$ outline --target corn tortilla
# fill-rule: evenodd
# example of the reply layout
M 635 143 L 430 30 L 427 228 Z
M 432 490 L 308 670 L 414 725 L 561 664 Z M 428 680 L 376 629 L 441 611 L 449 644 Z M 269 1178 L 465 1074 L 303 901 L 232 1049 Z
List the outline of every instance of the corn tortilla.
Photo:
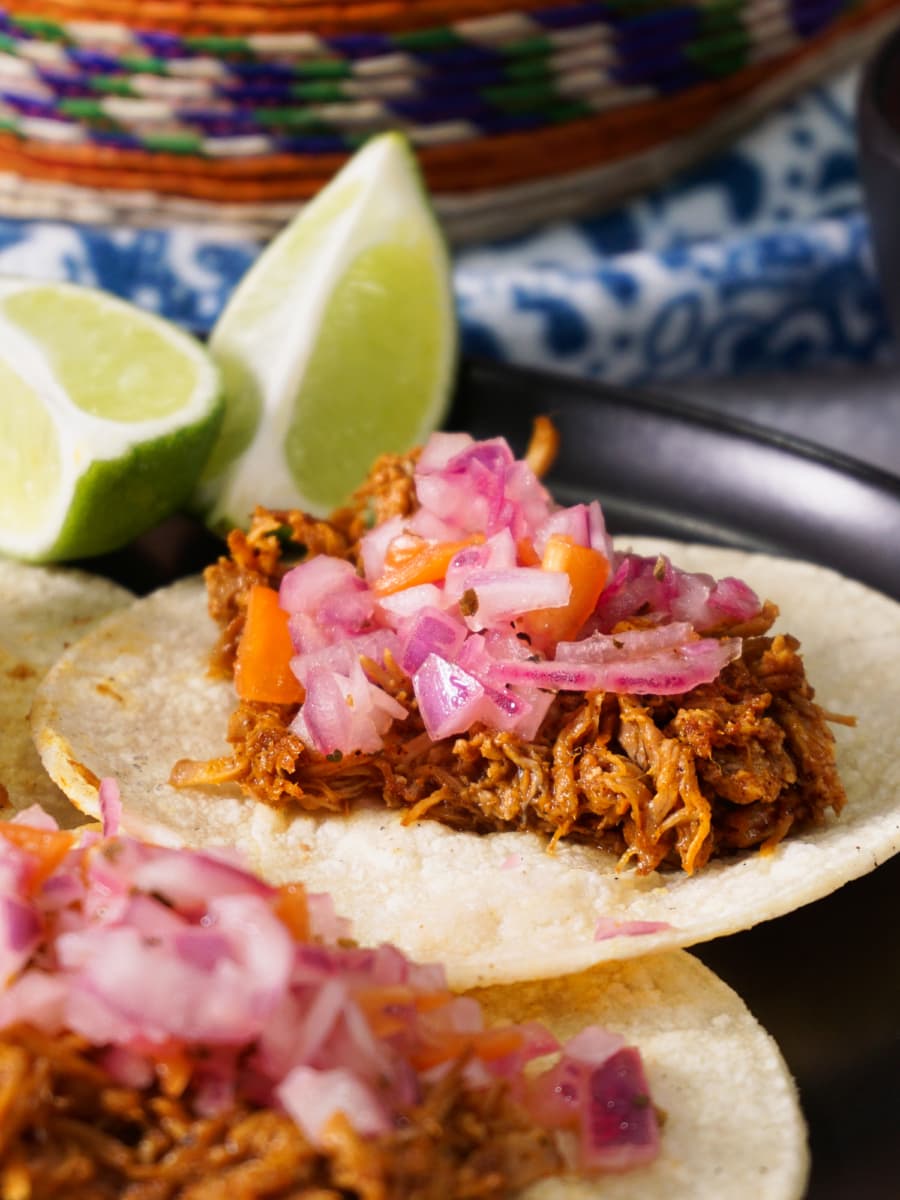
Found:
M 842 815 L 816 830 L 784 840 L 773 852 L 715 861 L 695 874 L 617 872 L 615 858 L 602 850 L 561 843 L 552 856 L 538 835 L 515 832 L 480 835 L 456 832 L 428 820 L 404 828 L 399 815 L 376 804 L 343 817 L 280 812 L 242 796 L 237 787 L 175 790 L 166 781 L 178 758 L 206 759 L 226 752 L 225 731 L 234 700 L 230 683 L 210 679 L 206 667 L 214 636 L 200 580 L 187 581 L 152 595 L 108 619 L 62 657 L 38 692 L 32 718 L 36 742 L 48 772 L 81 810 L 97 816 L 97 778 L 114 774 L 125 798 L 125 826 L 137 836 L 190 845 L 238 845 L 261 874 L 278 883 L 300 878 L 313 890 L 329 891 L 363 943 L 391 941 L 418 960 L 441 960 L 455 988 L 563 975 L 605 961 L 681 947 L 747 928 L 815 900 L 873 869 L 900 848 L 900 764 L 892 728 L 898 688 L 891 665 L 900 651 L 900 605 L 875 591 L 814 564 L 720 548 L 631 540 L 639 553 L 667 552 L 680 568 L 742 577 L 783 611 L 777 627 L 798 635 L 818 701 L 825 709 L 858 717 L 856 728 L 836 727 L 838 764 L 850 799 Z M 638 933 L 615 930 L 626 921 L 662 926 Z
M 0 558 L 0 750 L 0 782 L 7 795 L 7 801 L 16 811 L 38 802 L 66 827 L 84 822 L 84 816 L 69 803 L 44 770 L 31 739 L 28 716 L 36 688 L 43 677 L 66 647 L 82 637 L 100 617 L 133 601 L 133 594 L 101 577 L 73 569 L 36 567 Z
M 605 1175 L 598 1181 L 556 1178 L 529 1187 L 523 1200 L 679 1200 L 788 1200 L 804 1194 L 809 1165 L 805 1128 L 794 1085 L 776 1045 L 748 1011 L 742 1000 L 704 965 L 683 951 L 601 965 L 575 976 L 483 989 L 474 993 L 493 1022 L 542 1020 L 564 1039 L 593 1022 L 620 1033 L 640 1048 L 655 1105 L 664 1113 L 660 1155 L 651 1165 L 620 1175 Z

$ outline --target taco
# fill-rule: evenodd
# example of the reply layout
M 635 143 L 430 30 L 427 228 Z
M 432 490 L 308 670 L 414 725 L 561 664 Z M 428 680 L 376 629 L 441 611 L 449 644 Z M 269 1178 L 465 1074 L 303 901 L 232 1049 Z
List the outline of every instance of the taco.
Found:
M 0 800 L 19 809 L 38 802 L 65 825 L 82 823 L 84 819 L 46 775 L 33 744 L 27 719 L 37 684 L 65 648 L 85 634 L 97 619 L 134 599 L 130 592 L 98 576 L 72 569 L 32 567 L 0 558 L 0 770 Z
M 620 1198 L 791 1200 L 802 1193 L 808 1166 L 804 1127 L 792 1081 L 775 1045 L 731 990 L 683 951 L 600 968 L 553 984 L 491 989 L 475 997 L 450 994 L 440 966 L 414 964 L 392 946 L 359 947 L 324 896 L 264 885 L 231 857 L 151 846 L 114 833 L 118 795 L 109 779 L 100 786 L 107 830 L 67 833 L 35 808 L 0 828 L 3 905 L 0 930 L 7 983 L 0 992 L 0 1176 L 5 1194 L 71 1200 L 246 1200 L 338 1196 L 369 1200 Z
M 391 940 L 418 957 L 444 959 L 455 986 L 553 976 L 608 959 L 692 944 L 789 911 L 868 871 L 900 846 L 899 764 L 891 752 L 888 658 L 900 631 L 900 607 L 886 598 L 816 566 L 735 551 L 661 543 L 613 549 L 596 503 L 556 509 L 526 462 L 516 462 L 501 440 L 476 445 L 463 435 L 439 435 L 418 459 L 380 463 L 352 509 L 325 523 L 294 514 L 260 514 L 253 532 L 231 537 L 232 557 L 208 571 L 212 611 L 225 626 L 216 657 L 237 675 L 238 709 L 231 679 L 210 675 L 211 637 L 197 580 L 140 601 L 61 658 L 33 710 L 35 737 L 49 773 L 85 812 L 97 813 L 91 774 L 115 773 L 129 797 L 125 821 L 135 833 L 197 844 L 240 844 L 266 876 L 331 891 L 366 941 Z M 305 560 L 287 571 L 281 544 L 305 547 Z

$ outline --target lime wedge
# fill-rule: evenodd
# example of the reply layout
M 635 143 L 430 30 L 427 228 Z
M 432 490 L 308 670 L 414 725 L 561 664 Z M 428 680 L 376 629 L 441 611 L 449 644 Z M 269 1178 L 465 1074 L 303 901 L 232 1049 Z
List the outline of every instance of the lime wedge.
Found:
M 361 481 L 376 454 L 405 451 L 426 437 L 445 415 L 455 366 L 457 335 L 448 252 L 408 144 L 400 134 L 384 134 L 369 141 L 263 253 L 238 286 L 213 331 L 209 347 L 224 373 L 227 417 L 204 473 L 198 498 L 213 528 L 245 525 L 256 503 L 278 508 L 297 507 L 321 516 L 342 503 Z
M 0 554 L 39 562 L 96 555 L 117 548 L 179 507 L 192 492 L 222 420 L 221 385 L 217 369 L 201 345 L 171 325 L 105 293 L 65 284 L 37 283 L 10 279 L 0 282 L 0 524 Z

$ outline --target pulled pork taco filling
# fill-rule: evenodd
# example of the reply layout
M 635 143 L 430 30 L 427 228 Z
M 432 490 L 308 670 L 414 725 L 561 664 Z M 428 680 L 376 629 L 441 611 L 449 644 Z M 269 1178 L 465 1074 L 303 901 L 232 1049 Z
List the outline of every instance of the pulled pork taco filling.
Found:
M 326 897 L 265 885 L 229 857 L 151 846 L 115 834 L 119 802 L 113 783 L 101 784 L 106 831 L 63 832 L 37 808 L 0 827 L 0 939 L 5 985 L 0 994 L 0 1196 L 134 1200 L 356 1197 L 360 1200 L 445 1200 L 448 1196 L 511 1197 L 537 1179 L 573 1170 L 586 1175 L 649 1163 L 659 1152 L 659 1131 L 639 1052 L 614 1033 L 590 1025 L 563 1045 L 539 1022 L 487 1026 L 477 1001 L 449 993 L 441 967 L 415 964 L 390 945 L 365 950 L 352 943 Z
M 773 846 L 792 831 L 819 824 L 845 804 L 828 719 L 814 699 L 795 637 L 768 634 L 779 612 L 738 579 L 680 571 L 670 560 L 614 550 L 598 502 L 557 507 L 538 478 L 552 456 L 553 430 L 541 422 L 525 460 L 516 460 L 504 439 L 476 442 L 466 434 L 436 433 L 419 453 L 379 459 L 350 506 L 321 521 L 298 512 L 256 511 L 249 531 L 229 535 L 229 555 L 206 570 L 210 614 L 221 630 L 213 669 L 233 675 L 239 702 L 227 730 L 232 754 L 207 763 L 176 763 L 171 780 L 176 787 L 234 782 L 266 804 L 337 813 L 379 799 L 411 821 L 426 817 L 472 832 L 525 829 L 599 845 L 645 872 L 668 866 L 694 872 L 713 856 Z

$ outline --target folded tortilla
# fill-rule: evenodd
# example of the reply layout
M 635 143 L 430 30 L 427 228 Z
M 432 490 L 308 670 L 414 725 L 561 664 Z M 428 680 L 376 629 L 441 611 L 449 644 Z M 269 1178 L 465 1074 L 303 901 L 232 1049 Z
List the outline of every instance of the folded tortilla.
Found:
M 133 594 L 101 577 L 71 569 L 28 566 L 0 558 L 0 726 L 0 784 L 6 791 L 6 802 L 18 811 L 38 802 L 65 827 L 83 823 L 85 816 L 73 807 L 45 773 L 33 744 L 27 718 L 37 685 L 64 649 L 84 635 L 100 617 L 133 601 Z
M 900 651 L 900 605 L 877 592 L 813 564 L 719 548 L 633 539 L 638 553 L 666 553 L 682 569 L 739 576 L 782 609 L 778 627 L 798 636 L 817 701 L 825 710 L 857 717 L 856 728 L 835 726 L 838 762 L 849 800 L 840 817 L 782 842 L 772 851 L 713 861 L 697 873 L 617 871 L 615 857 L 599 849 L 564 842 L 548 854 L 546 839 L 531 833 L 462 834 L 427 819 L 404 827 L 401 814 L 376 804 L 343 817 L 269 808 L 232 787 L 176 790 L 167 781 L 178 758 L 208 759 L 228 752 L 224 734 L 235 699 L 231 683 L 209 677 L 207 663 L 216 633 L 207 615 L 203 585 L 196 578 L 163 590 L 112 616 L 64 655 L 39 690 L 32 716 L 36 743 L 50 775 L 85 814 L 98 815 L 97 782 L 104 775 L 117 776 L 125 799 L 127 831 L 173 844 L 239 846 L 262 874 L 278 883 L 300 878 L 313 890 L 329 891 L 362 942 L 392 941 L 418 960 L 442 960 L 455 987 L 558 976 L 605 961 L 689 945 L 743 929 L 811 902 L 872 869 L 900 848 L 900 765 L 893 728 L 899 689 L 893 665 Z

